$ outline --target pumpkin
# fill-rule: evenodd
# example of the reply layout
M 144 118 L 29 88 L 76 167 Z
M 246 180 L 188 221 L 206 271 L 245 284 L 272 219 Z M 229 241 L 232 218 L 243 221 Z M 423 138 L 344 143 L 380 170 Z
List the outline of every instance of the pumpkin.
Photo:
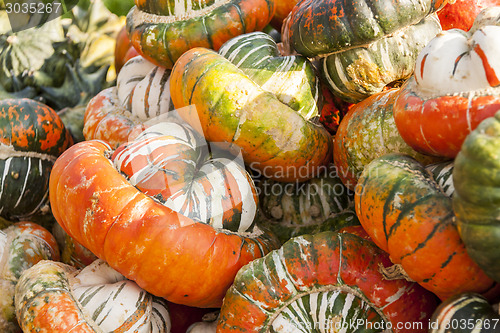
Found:
M 178 58 L 189 49 L 196 47 L 203 47 L 218 50 L 223 43 L 234 37 L 245 33 L 262 30 L 270 21 L 274 14 L 274 0 L 208 0 L 196 1 L 192 0 L 170 1 L 135 0 L 136 6 L 132 8 L 127 17 L 127 30 L 133 47 L 143 56 L 154 63 L 167 68 L 171 68 Z
M 426 332 L 427 322 L 437 305 L 436 297 L 417 284 L 402 279 L 396 280 L 386 280 L 379 271 L 379 266 L 386 267 L 391 265 L 388 256 L 371 242 L 352 234 L 327 231 L 313 235 L 305 235 L 293 238 L 284 244 L 279 250 L 275 250 L 243 267 L 238 273 L 233 284 L 225 296 L 217 326 L 217 332 L 279 332 L 348 331 L 350 326 L 352 331 L 380 332 L 387 328 L 395 332 Z M 405 321 L 413 323 L 412 329 L 404 328 Z
M 148 123 L 155 123 L 165 119 L 159 117 L 164 115 L 174 108 L 171 103 L 169 86 L 170 78 L 170 71 L 155 65 L 141 57 L 137 56 L 127 61 L 118 75 L 117 80 L 117 85 L 103 90 L 90 100 L 85 111 L 83 133 L 86 140 L 98 139 L 105 141 L 115 148 L 119 145 L 129 140 L 131 134 L 142 131 Z
M 254 185 L 238 159 L 230 155 L 226 156 L 211 147 L 212 155 L 208 154 L 208 148 L 194 130 L 183 124 L 165 122 L 149 127 L 134 140 L 126 143 L 115 150 L 102 141 L 91 140 L 76 144 L 59 157 L 54 166 L 50 180 L 50 199 L 54 217 L 72 238 L 124 275 L 146 290 L 175 303 L 199 307 L 220 307 L 225 292 L 240 267 L 278 246 L 277 240 L 253 222 L 258 203 Z
M 131 44 L 130 40 L 127 33 L 125 24 L 118 33 L 116 37 L 116 41 L 114 53 L 114 63 L 116 74 L 118 75 L 121 69 L 126 62 L 130 59 L 134 57 L 139 55 L 135 49 Z
M 61 262 L 73 266 L 78 269 L 82 268 L 89 265 L 97 259 L 98 259 L 94 254 L 70 237 L 58 223 L 55 223 L 52 228 L 52 233 L 56 240 L 61 251 Z
M 443 300 L 459 292 L 473 292 L 484 293 L 493 287 L 494 283 L 469 256 L 457 230 L 451 198 L 445 195 L 434 180 L 431 174 L 425 170 L 424 166 L 411 157 L 398 154 L 388 154 L 373 160 L 364 169 L 359 180 L 359 189 L 355 194 L 355 204 L 356 212 L 361 224 L 376 244 L 383 250 L 389 253 L 392 262 L 402 268 L 401 272 L 435 294 Z
M 475 293 L 461 293 L 446 300 L 438 306 L 431 319 L 429 333 L 456 333 L 475 332 L 479 333 L 494 332 L 498 331 L 500 324 L 500 316 L 483 296 Z
M 427 44 L 418 56 L 414 75 L 406 82 L 394 104 L 394 116 L 398 130 L 405 141 L 417 151 L 427 154 L 455 158 L 465 138 L 482 120 L 495 114 L 500 108 L 500 61 L 500 50 L 496 47 L 500 42 L 500 7 L 488 7 L 477 16 L 473 27 L 467 32 L 457 29 L 444 31 Z
M 280 181 L 304 181 L 313 177 L 315 169 L 327 164 L 331 158 L 331 137 L 324 127 L 306 119 L 291 107 L 281 102 L 276 95 L 262 88 L 240 69 L 222 56 L 211 50 L 204 48 L 196 48 L 188 51 L 179 58 L 172 69 L 170 87 L 173 104 L 177 108 L 193 106 L 178 114 L 202 134 L 210 142 L 225 142 L 240 149 L 246 164 L 260 175 Z
M 15 223 L 8 227 L 0 231 L 0 331 L 6 333 L 21 332 L 15 316 L 14 299 L 14 291 L 19 278 L 23 272 L 42 260 L 59 260 L 60 256 L 59 249 L 56 240 L 46 229 L 39 225 L 32 222 L 23 221 Z
M 346 101 L 356 103 L 373 94 L 381 91 L 387 86 L 411 76 L 418 53 L 441 29 L 437 16 L 433 13 L 443 6 L 447 1 L 434 1 L 428 0 L 391 2 L 370 0 L 361 2 L 356 2 L 341 0 L 328 0 L 326 1 L 301 1 L 293 8 L 282 29 L 283 33 L 282 39 L 285 48 L 290 52 L 294 51 L 308 57 L 316 57 L 321 60 L 318 68 L 332 92 Z
M 449 197 L 453 196 L 455 190 L 454 187 L 453 178 L 454 160 L 448 161 L 439 162 L 426 165 L 425 169 L 432 174 L 434 179 L 439 186 L 443 193 Z
M 500 143 L 500 115 L 498 111 L 495 116 L 485 120 L 473 131 L 467 137 L 455 161 L 455 166 L 453 172 L 453 179 L 455 186 L 455 194 L 453 198 L 453 207 L 456 213 L 458 229 L 469 254 L 489 276 L 500 282 L 500 270 L 498 263 L 500 256 L 498 249 L 500 238 L 500 224 L 497 219 L 498 213 L 498 196 L 496 192 L 499 182 L 497 172 L 500 165 L 500 158 L 498 154 Z
M 49 260 L 44 260 L 24 272 L 19 279 L 15 292 L 15 305 L 16 315 L 24 332 L 124 332 L 147 333 L 151 332 L 168 333 L 171 325 L 168 310 L 165 301 L 146 292 L 137 286 L 135 282 L 126 279 L 102 260 L 98 260 L 79 271 L 73 267 L 62 263 Z
M 447 3 L 442 9 L 437 12 L 443 30 L 456 29 L 467 31 L 472 27 L 474 20 L 481 10 L 488 7 L 498 6 L 500 5 L 500 1 L 496 0 L 455 0 Z
M 18 221 L 30 218 L 41 221 L 43 215 L 49 216 L 50 210 L 48 196 L 49 178 L 52 167 L 57 157 L 73 143 L 71 135 L 55 111 L 46 105 L 29 99 L 8 99 L 0 101 L 0 148 L 2 155 L 0 162 L 0 171 L 3 176 L 0 182 L 0 215 L 8 220 Z
M 282 26 L 285 19 L 289 14 L 292 10 L 295 5 L 300 1 L 298 0 L 283 0 L 279 1 L 275 1 L 275 13 L 273 17 L 270 22 L 270 25 L 274 27 L 276 30 L 281 31 Z
M 390 89 L 367 98 L 363 101 L 352 106 L 343 118 L 335 135 L 333 155 L 334 163 L 337 168 L 337 174 L 347 188 L 354 190 L 364 167 L 374 159 L 389 153 L 401 153 L 409 155 L 426 164 L 437 162 L 437 159 L 417 152 L 405 143 L 398 131 L 394 121 L 393 112 L 394 101 L 399 93 L 399 89 Z
M 344 186 L 338 176 L 336 167 L 331 163 L 328 168 L 324 168 L 320 174 L 310 180 L 300 183 L 283 183 L 264 178 L 256 181 L 259 195 L 260 216 L 280 239 L 282 243 L 293 237 L 308 233 L 319 232 L 329 230 L 336 230 L 345 224 L 359 224 L 353 208 L 353 193 Z

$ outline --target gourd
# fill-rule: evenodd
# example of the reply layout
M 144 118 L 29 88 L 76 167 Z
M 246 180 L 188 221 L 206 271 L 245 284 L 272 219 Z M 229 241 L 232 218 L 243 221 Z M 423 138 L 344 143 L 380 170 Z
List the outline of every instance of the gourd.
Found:
M 310 58 L 317 57 L 320 62 L 318 69 L 332 92 L 334 94 L 349 102 L 356 103 L 398 81 L 405 80 L 412 75 L 417 54 L 442 29 L 435 14 L 447 1 L 432 1 L 428 0 L 391 2 L 370 0 L 361 2 L 355 2 L 343 0 L 328 0 L 326 1 L 301 1 L 293 8 L 282 29 L 284 33 L 282 37 L 283 43 L 288 52 L 294 51 Z
M 282 243 L 295 236 L 330 230 L 335 231 L 346 225 L 355 225 L 359 223 L 353 208 L 354 204 L 353 193 L 343 185 L 337 174 L 337 168 L 332 164 L 324 168 L 320 174 L 310 180 L 300 183 L 286 183 L 274 181 L 265 178 L 256 180 L 259 197 L 260 216 L 280 239 Z
M 14 296 L 15 287 L 22 273 L 42 260 L 59 260 L 60 256 L 58 245 L 51 233 L 41 226 L 32 222 L 25 221 L 15 223 L 0 231 L 0 332 L 7 333 L 22 332 L 15 317 Z
M 73 141 L 70 133 L 54 110 L 46 105 L 30 99 L 6 99 L 0 101 L 0 172 L 3 176 L 0 181 L 0 215 L 7 220 L 18 221 L 28 219 L 37 219 L 41 222 L 45 217 L 50 216 L 50 212 L 48 192 L 50 172 L 57 157 L 71 145 Z
M 272 251 L 264 257 L 254 260 L 239 271 L 234 282 L 226 294 L 220 313 L 217 332 L 250 332 L 339 331 L 354 326 L 353 330 L 382 331 L 387 327 L 395 332 L 426 332 L 427 322 L 437 305 L 436 297 L 417 284 L 403 279 L 387 281 L 379 271 L 379 267 L 389 267 L 391 263 L 386 253 L 376 247 L 374 243 L 352 234 L 327 231 L 313 235 L 305 235 L 293 238 L 284 244 L 280 249 Z M 405 322 L 414 322 L 412 329 L 404 329 L 401 324 Z
M 105 141 L 115 148 L 132 138 L 133 134 L 141 131 L 148 126 L 167 119 L 167 113 L 173 109 L 170 97 L 169 83 L 170 79 L 170 71 L 155 65 L 140 56 L 137 56 L 127 61 L 118 75 L 116 86 L 105 89 L 91 99 L 86 108 L 84 119 L 83 134 L 86 140 L 98 139 Z
M 499 312 L 494 310 L 493 306 L 482 295 L 474 293 L 461 293 L 449 298 L 438 306 L 431 319 L 429 333 L 456 333 L 475 332 L 479 333 L 494 332 L 498 331 L 500 323 L 500 317 Z
M 212 155 L 208 154 L 208 147 L 192 128 L 185 124 L 165 122 L 147 128 L 135 140 L 125 143 L 115 151 L 103 141 L 91 140 L 75 144 L 56 160 L 50 179 L 50 199 L 54 217 L 70 236 L 101 259 L 146 290 L 175 303 L 199 307 L 220 307 L 225 292 L 241 266 L 277 247 L 277 239 L 254 223 L 257 205 L 255 189 L 250 177 L 236 158 L 211 148 Z
M 389 253 L 391 259 L 400 273 L 417 282 L 443 300 L 457 293 L 464 292 L 486 293 L 494 286 L 494 282 L 469 256 L 457 229 L 451 198 L 444 193 L 424 166 L 411 157 L 399 154 L 388 154 L 373 160 L 364 168 L 359 181 L 360 190 L 355 193 L 355 204 L 356 212 L 361 224 L 376 244 L 383 250 Z M 455 188 L 459 184 L 455 180 Z
M 500 158 L 498 154 L 500 146 L 500 115 L 498 111 L 495 116 L 486 119 L 474 130 L 467 136 L 455 161 L 455 166 L 453 172 L 453 179 L 455 186 L 455 194 L 453 198 L 453 208 L 456 214 L 458 230 L 465 244 L 469 254 L 487 274 L 496 281 L 500 281 L 500 269 L 498 265 L 500 254 L 498 247 L 500 239 L 500 224 L 498 220 L 498 191 L 499 181 L 497 172 L 500 165 Z
M 394 116 L 397 127 L 404 140 L 417 151 L 425 154 L 455 158 L 465 138 L 482 120 L 495 114 L 500 108 L 500 50 L 496 47 L 500 42 L 500 7 L 488 7 L 479 13 L 472 28 L 467 32 L 457 29 L 444 31 L 427 44 L 418 55 L 414 74 L 403 86 L 394 104 Z
M 176 109 L 190 106 L 178 114 L 190 124 L 210 142 L 225 142 L 241 151 L 246 164 L 260 175 L 280 181 L 303 181 L 312 178 L 315 169 L 328 163 L 331 158 L 331 137 L 324 127 L 306 119 L 291 107 L 284 103 L 274 94 L 264 89 L 231 62 L 215 52 L 205 48 L 196 48 L 188 51 L 179 58 L 172 69 L 170 87 L 172 100 Z
M 127 17 L 127 30 L 133 47 L 143 56 L 157 65 L 162 66 L 169 69 L 185 51 L 195 47 L 203 47 L 218 50 L 223 43 L 234 37 L 245 33 L 262 30 L 269 23 L 275 12 L 274 0 L 208 0 L 196 1 L 192 0 L 172 1 L 135 0 L 136 6 L 132 8 Z
M 333 157 L 337 170 L 337 174 L 348 189 L 355 190 L 358 180 L 364 167 L 375 158 L 390 153 L 401 153 L 410 155 L 425 164 L 437 162 L 438 159 L 418 153 L 405 142 L 397 130 L 393 115 L 394 100 L 398 97 L 399 89 L 391 89 L 373 95 L 352 106 L 343 118 L 335 135 Z
M 44 260 L 24 272 L 21 276 L 15 290 L 15 305 L 16 315 L 24 332 L 48 332 L 126 332 L 147 333 L 151 332 L 168 333 L 171 325 L 168 310 L 164 300 L 150 294 L 139 288 L 135 282 L 126 279 L 102 260 L 97 260 L 81 270 L 77 270 L 73 267 L 56 261 Z

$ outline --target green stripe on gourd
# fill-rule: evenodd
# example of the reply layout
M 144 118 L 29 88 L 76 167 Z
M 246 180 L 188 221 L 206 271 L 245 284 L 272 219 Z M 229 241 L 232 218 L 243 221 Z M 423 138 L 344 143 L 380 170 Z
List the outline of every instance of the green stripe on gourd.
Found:
M 500 157 L 498 153 L 500 149 L 500 112 L 493 117 L 487 118 L 473 131 L 469 134 L 463 144 L 459 153 L 456 158 L 453 173 L 453 179 L 455 187 L 455 193 L 453 197 L 453 205 L 460 234 L 472 259 L 495 281 L 500 282 L 500 231 L 500 223 L 498 217 L 500 213 Z
M 427 171 L 431 172 L 435 180 L 442 190 L 447 196 L 452 197 L 454 192 L 453 177 L 452 178 L 453 170 L 453 165 L 454 165 L 453 161 L 446 161 L 442 162 L 430 164 L 425 167 Z
M 311 119 L 318 116 L 319 82 L 312 64 L 305 56 L 281 56 L 276 43 L 270 35 L 262 32 L 253 32 L 235 37 L 222 45 L 218 52 L 238 67 L 262 88 L 276 95 L 279 100 L 301 114 L 306 119 Z
M 442 30 L 436 14 L 427 17 L 417 24 L 408 26 L 392 35 L 376 41 L 365 46 L 348 49 L 344 51 L 340 51 L 322 58 L 319 68 L 321 74 L 334 94 L 347 101 L 356 103 L 373 94 L 381 91 L 388 85 L 396 81 L 406 79 L 412 75 L 417 56 L 422 48 Z

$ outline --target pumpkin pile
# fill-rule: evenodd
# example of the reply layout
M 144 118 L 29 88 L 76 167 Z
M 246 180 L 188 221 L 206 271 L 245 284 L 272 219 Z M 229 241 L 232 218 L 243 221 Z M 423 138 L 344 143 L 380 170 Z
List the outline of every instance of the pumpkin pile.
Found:
M 0 56 L 0 331 L 8 333 L 49 332 L 195 333 L 200 332 L 376 332 L 413 333 L 496 332 L 500 330 L 500 222 L 500 3 L 471 0 L 358 1 L 340 0 L 138 0 L 123 2 L 88 0 L 40 26 L 16 32 L 6 30 L 9 4 L 2 4 Z M 465 21 L 464 7 L 477 8 L 473 22 Z

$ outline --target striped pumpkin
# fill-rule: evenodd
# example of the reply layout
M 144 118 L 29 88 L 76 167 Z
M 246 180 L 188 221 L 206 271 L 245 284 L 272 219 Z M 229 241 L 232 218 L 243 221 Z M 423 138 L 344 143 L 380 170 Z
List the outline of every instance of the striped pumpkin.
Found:
M 399 93 L 399 89 L 390 89 L 367 98 L 363 101 L 352 106 L 342 120 L 335 135 L 333 156 L 338 175 L 342 181 L 349 189 L 354 190 L 362 171 L 366 165 L 374 159 L 389 153 L 401 153 L 409 155 L 426 164 L 435 162 L 439 159 L 418 153 L 405 143 L 398 131 L 394 121 L 393 112 L 394 101 Z
M 353 208 L 353 193 L 344 186 L 338 176 L 336 167 L 331 163 L 320 175 L 302 183 L 286 183 L 263 179 L 256 181 L 259 194 L 260 215 L 279 238 L 282 242 L 299 235 L 331 230 L 335 231 L 344 225 L 359 224 Z
M 127 28 L 132 45 L 140 54 L 154 63 L 167 68 L 171 68 L 179 57 L 188 50 L 195 47 L 203 47 L 218 50 L 223 43 L 234 37 L 245 33 L 262 30 L 269 23 L 275 12 L 274 0 L 172 0 L 168 1 L 136 0 L 136 4 L 127 16 Z
M 304 119 L 311 120 L 318 117 L 322 102 L 320 92 L 319 79 L 316 75 L 313 65 L 305 56 L 281 56 L 276 43 L 271 36 L 263 32 L 254 32 L 235 37 L 223 44 L 218 53 L 226 58 L 243 71 L 246 75 L 263 89 L 272 93 L 283 103 L 287 105 L 302 115 Z
M 391 332 L 426 332 L 427 323 L 437 304 L 435 296 L 415 283 L 404 280 L 386 280 L 379 271 L 379 266 L 386 267 L 391 265 L 388 255 L 379 249 L 371 242 L 349 233 L 322 232 L 314 235 L 306 235 L 293 238 L 287 242 L 278 250 L 273 251 L 264 257 L 255 260 L 241 269 L 238 273 L 233 284 L 225 295 L 216 332 L 336 332 L 347 331 L 380 332 L 392 327 Z M 406 322 L 414 323 L 411 329 L 401 327 Z
M 171 102 L 169 85 L 170 79 L 170 71 L 155 65 L 138 55 L 126 62 L 117 77 L 117 85 L 104 90 L 91 99 L 87 106 L 84 119 L 83 134 L 86 140 L 97 139 L 107 141 L 111 146 L 116 147 L 122 143 L 127 142 L 132 132 L 144 130 L 145 123 L 156 123 L 158 117 L 165 115 L 174 108 Z
M 49 333 L 72 332 L 169 333 L 171 324 L 168 311 L 165 301 L 148 293 L 137 286 L 135 282 L 126 279 L 103 261 L 97 260 L 80 271 L 71 266 L 55 261 L 45 260 L 25 271 L 20 278 L 16 288 L 15 301 L 16 315 L 24 332 L 45 332 Z
M 396 154 L 389 154 L 374 160 L 364 168 L 359 181 L 360 189 L 355 195 L 356 212 L 363 227 L 378 246 L 389 254 L 394 264 L 400 265 L 409 277 L 437 295 L 443 300 L 457 293 L 464 292 L 472 292 L 485 293 L 493 287 L 494 283 L 469 256 L 459 235 L 455 221 L 451 198 L 445 195 L 433 178 L 418 161 L 408 156 Z
M 440 304 L 434 313 L 431 319 L 429 333 L 467 333 L 471 332 L 478 333 L 491 333 L 498 332 L 500 328 L 500 315 L 486 299 L 479 294 L 471 293 L 461 293 L 450 298 Z
M 397 126 L 404 140 L 417 151 L 427 154 L 452 158 L 456 156 L 465 138 L 482 120 L 495 114 L 500 108 L 500 51 L 497 46 L 500 42 L 500 7 L 488 7 L 478 15 L 472 28 L 467 32 L 458 29 L 446 30 L 428 43 L 418 56 L 414 75 L 403 87 L 394 105 L 394 115 Z
M 426 170 L 432 174 L 434 179 L 438 185 L 442 190 L 444 194 L 451 198 L 455 191 L 453 180 L 454 161 L 442 161 L 444 162 L 439 162 L 431 164 L 426 165 Z
M 76 144 L 57 160 L 52 173 L 50 199 L 55 218 L 72 238 L 144 289 L 175 303 L 199 307 L 217 307 L 221 305 L 223 296 L 241 266 L 277 247 L 277 240 L 253 223 L 257 202 L 252 182 L 236 158 L 219 155 L 209 156 L 207 146 L 197 146 L 201 140 L 193 130 L 175 123 L 162 123 L 148 128 L 134 141 L 125 144 L 115 151 L 102 141 L 92 140 Z M 211 146 L 212 155 L 218 151 Z
M 182 108 L 191 105 L 195 105 L 179 115 L 185 120 L 200 131 L 209 142 L 226 142 L 241 149 L 244 160 L 250 168 L 264 176 L 279 181 L 304 181 L 313 177 L 316 168 L 326 165 L 331 158 L 331 137 L 324 127 L 306 119 L 289 106 L 281 102 L 276 95 L 264 89 L 230 61 L 213 51 L 203 48 L 196 48 L 188 51 L 179 58 L 172 70 L 171 79 L 171 95 L 175 108 Z
M 57 157 L 73 143 L 73 139 L 60 118 L 54 110 L 44 104 L 28 99 L 6 99 L 0 101 L 0 149 L 1 153 L 0 166 L 0 216 L 8 220 L 18 221 L 28 219 L 41 219 L 42 215 L 48 216 L 50 209 L 48 199 L 49 176 L 53 165 Z
M 356 103 L 373 94 L 381 91 L 387 86 L 399 80 L 407 79 L 412 73 L 418 53 L 441 29 L 437 16 L 432 14 L 443 6 L 448 1 L 444 0 L 435 1 L 429 0 L 407 1 L 377 1 L 371 0 L 355 2 L 344 0 L 308 1 L 299 1 L 286 21 L 282 38 L 286 49 L 310 57 L 320 58 L 319 70 L 333 93 L 347 101 Z
M 0 231 L 0 332 L 7 333 L 21 332 L 16 320 L 14 302 L 15 287 L 22 273 L 42 260 L 59 260 L 60 256 L 58 245 L 54 237 L 44 228 L 37 224 L 30 222 L 18 222 Z

